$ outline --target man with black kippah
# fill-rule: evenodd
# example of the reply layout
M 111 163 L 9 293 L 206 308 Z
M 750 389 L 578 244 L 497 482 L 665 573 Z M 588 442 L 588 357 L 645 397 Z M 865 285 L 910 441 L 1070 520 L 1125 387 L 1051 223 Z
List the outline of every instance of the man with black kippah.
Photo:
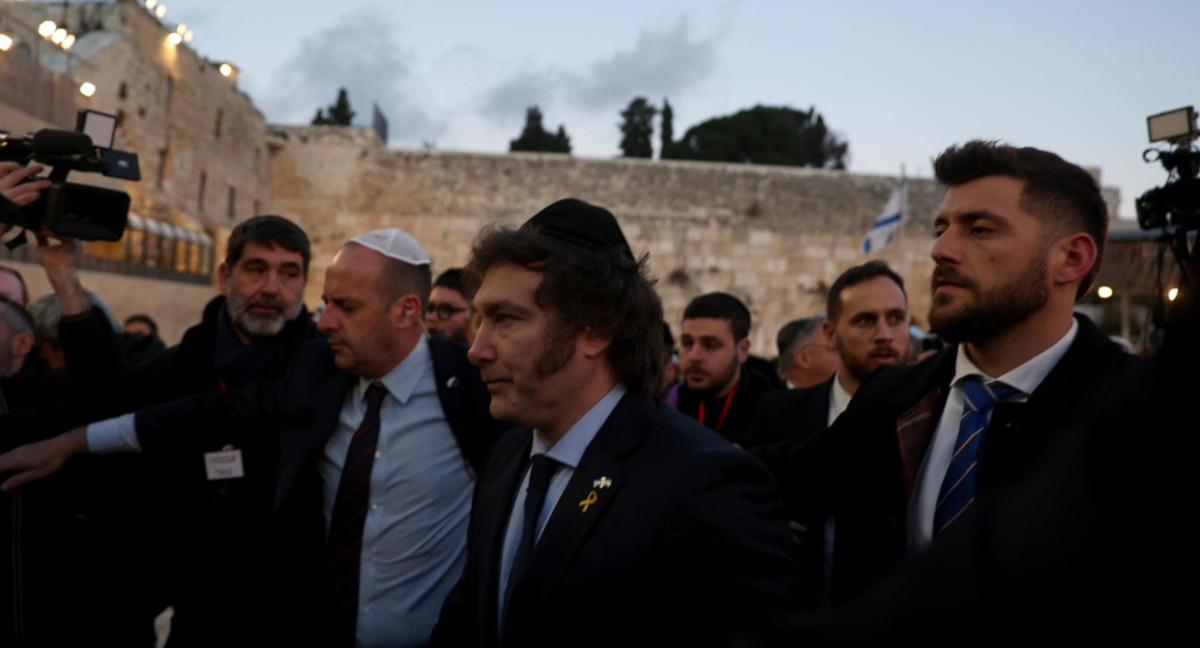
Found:
M 483 320 L 470 356 L 491 392 L 491 415 L 521 426 L 499 440 L 478 479 L 469 530 L 466 571 L 443 609 L 432 643 L 438 646 L 509 646 L 720 645 L 729 631 L 750 626 L 756 614 L 795 607 L 796 566 L 779 496 L 764 468 L 743 451 L 650 396 L 660 387 L 663 356 L 660 301 L 645 273 L 647 257 L 636 260 L 611 212 L 576 200 L 564 200 L 547 207 L 518 230 L 491 229 L 477 238 L 463 282 Z

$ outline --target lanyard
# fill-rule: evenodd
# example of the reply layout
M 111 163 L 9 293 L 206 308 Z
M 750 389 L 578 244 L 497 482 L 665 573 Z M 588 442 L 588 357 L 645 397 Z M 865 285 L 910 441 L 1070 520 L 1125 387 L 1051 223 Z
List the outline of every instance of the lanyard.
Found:
M 719 432 L 723 426 L 735 394 L 741 381 L 735 384 L 726 397 L 716 426 L 715 431 Z M 706 409 L 704 399 L 701 399 L 698 408 L 698 418 L 701 423 L 705 423 L 705 413 Z

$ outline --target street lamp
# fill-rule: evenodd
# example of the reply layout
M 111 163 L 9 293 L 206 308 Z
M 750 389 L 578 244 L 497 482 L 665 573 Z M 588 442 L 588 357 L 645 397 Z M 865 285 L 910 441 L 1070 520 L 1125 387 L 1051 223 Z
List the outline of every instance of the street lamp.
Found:
M 1107 299 L 1112 297 L 1114 292 L 1111 286 L 1100 286 L 1097 290 L 1097 294 L 1099 298 L 1103 299 Z
M 167 39 L 169 43 L 173 46 L 177 46 L 182 42 L 183 38 L 177 33 L 172 32 L 168 35 Z
M 13 43 L 12 37 L 4 33 L 0 33 L 0 51 L 8 51 L 12 47 Z
M 72 34 L 68 34 L 61 44 L 61 47 L 65 50 L 70 50 L 70 49 L 76 41 L 76 36 Z
M 43 37 L 48 38 L 55 33 L 57 26 L 55 22 L 50 20 L 46 20 L 39 24 L 38 33 Z
M 79 90 L 80 94 L 84 96 L 89 98 L 93 96 L 96 91 L 96 87 L 93 83 L 85 81 L 80 85 Z

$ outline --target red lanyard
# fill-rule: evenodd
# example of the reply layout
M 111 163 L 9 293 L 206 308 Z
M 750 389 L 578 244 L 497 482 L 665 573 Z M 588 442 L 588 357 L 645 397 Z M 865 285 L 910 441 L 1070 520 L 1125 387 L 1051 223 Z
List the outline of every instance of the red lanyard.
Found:
M 735 384 L 726 397 L 722 409 L 715 431 L 720 431 L 725 421 L 733 399 L 740 381 Z M 702 398 L 698 407 L 698 418 L 701 423 L 705 423 L 705 413 L 706 409 L 704 400 Z

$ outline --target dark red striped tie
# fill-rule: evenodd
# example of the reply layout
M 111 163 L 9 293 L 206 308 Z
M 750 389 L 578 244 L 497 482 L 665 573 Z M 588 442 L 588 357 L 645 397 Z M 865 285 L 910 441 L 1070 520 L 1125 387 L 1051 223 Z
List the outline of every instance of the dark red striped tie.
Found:
M 365 398 L 367 409 L 362 421 L 352 438 L 342 470 L 325 550 L 325 563 L 321 578 L 321 591 L 323 595 L 319 602 L 322 619 L 322 646 L 354 646 L 358 609 L 359 577 L 362 536 L 365 518 L 369 507 L 370 479 L 380 427 L 380 407 L 387 390 L 376 381 L 369 386 Z

